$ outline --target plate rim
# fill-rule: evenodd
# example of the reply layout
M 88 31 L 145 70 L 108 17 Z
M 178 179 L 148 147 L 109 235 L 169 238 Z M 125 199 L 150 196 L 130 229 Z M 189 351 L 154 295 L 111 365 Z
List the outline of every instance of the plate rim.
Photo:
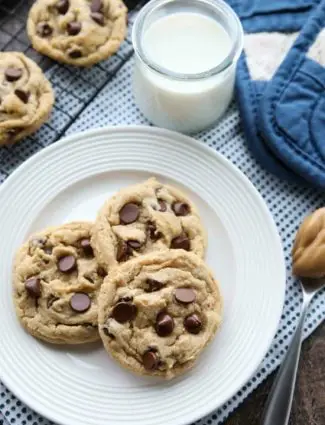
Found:
M 190 144 L 195 147 L 205 150 L 205 152 L 215 156 L 217 160 L 227 167 L 241 179 L 247 188 L 254 196 L 258 200 L 259 206 L 263 211 L 264 215 L 268 217 L 268 225 L 272 233 L 273 239 L 277 246 L 277 250 L 281 253 L 281 267 L 283 276 L 282 283 L 282 288 L 281 309 L 279 305 L 278 319 L 270 332 L 267 344 L 262 357 L 248 376 L 244 382 L 238 383 L 235 391 L 231 397 L 223 401 L 226 402 L 232 397 L 254 376 L 266 354 L 269 350 L 279 325 L 283 309 L 285 299 L 286 283 L 286 266 L 282 241 L 273 217 L 265 201 L 262 196 L 254 185 L 244 173 L 231 161 L 215 149 L 200 141 L 191 136 L 186 135 L 173 131 L 162 128 L 145 125 L 120 125 L 116 126 L 107 126 L 85 130 L 66 135 L 52 144 L 40 150 L 32 155 L 15 169 L 0 186 L 0 199 L 4 190 L 11 184 L 31 165 L 40 157 L 48 155 L 46 153 L 59 149 L 67 143 L 77 143 L 80 136 L 88 138 L 116 133 L 148 132 L 157 135 L 165 136 L 176 139 L 185 145 Z M 19 388 L 13 388 L 7 381 L 2 371 L 0 371 L 0 380 L 16 397 L 40 415 L 61 425 L 67 425 L 71 422 L 61 422 L 37 401 L 34 404 L 34 399 L 26 393 L 20 393 Z M 219 407 L 208 404 L 205 408 L 201 408 L 199 412 L 196 411 L 192 412 L 193 418 L 190 422 L 180 422 L 180 425 L 185 425 L 203 418 Z

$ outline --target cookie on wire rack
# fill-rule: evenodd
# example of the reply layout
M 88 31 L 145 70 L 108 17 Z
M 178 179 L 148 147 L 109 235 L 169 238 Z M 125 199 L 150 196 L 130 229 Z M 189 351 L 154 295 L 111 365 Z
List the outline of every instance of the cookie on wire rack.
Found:
M 54 103 L 54 94 L 50 83 L 46 78 L 37 64 L 22 53 L 18 52 L 0 52 L 0 140 L 0 145 L 12 144 L 31 134 L 40 128 L 43 123 L 48 119 Z
M 27 22 L 27 32 L 34 48 L 41 53 L 48 56 L 57 61 L 73 65 L 86 67 L 108 58 L 116 52 L 125 38 L 127 31 L 127 9 L 122 0 L 37 0 L 30 10 Z

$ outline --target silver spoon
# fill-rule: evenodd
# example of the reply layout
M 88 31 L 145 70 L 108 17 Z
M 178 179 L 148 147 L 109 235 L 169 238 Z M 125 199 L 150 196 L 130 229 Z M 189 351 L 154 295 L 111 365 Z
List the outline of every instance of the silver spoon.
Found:
M 312 299 L 325 285 L 325 278 L 318 279 L 302 278 L 300 280 L 303 296 L 302 312 L 296 329 L 283 362 L 280 368 L 267 400 L 265 408 L 262 416 L 261 425 L 287 425 L 289 421 L 299 361 L 302 340 L 303 326 L 309 305 Z

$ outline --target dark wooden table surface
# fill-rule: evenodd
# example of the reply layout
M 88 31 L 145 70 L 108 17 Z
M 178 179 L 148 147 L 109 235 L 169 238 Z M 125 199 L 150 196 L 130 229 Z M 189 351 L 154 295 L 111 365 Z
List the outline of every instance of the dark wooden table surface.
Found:
M 325 425 L 325 321 L 303 344 L 298 377 L 290 421 L 290 425 Z M 260 416 L 275 375 L 273 374 L 253 393 L 246 400 L 230 417 L 224 425 L 260 425 Z M 273 424 L 277 425 L 283 424 Z

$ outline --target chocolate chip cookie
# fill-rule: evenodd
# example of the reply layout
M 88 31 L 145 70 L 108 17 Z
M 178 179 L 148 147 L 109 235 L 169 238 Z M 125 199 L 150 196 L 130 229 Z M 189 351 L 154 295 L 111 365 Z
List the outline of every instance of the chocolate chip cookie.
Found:
M 105 279 L 100 291 L 99 300 L 99 332 L 106 349 L 121 365 L 138 374 L 145 375 L 156 375 L 169 379 L 181 374 L 191 368 L 202 351 L 213 338 L 221 322 L 222 302 L 218 284 L 203 261 L 195 255 L 182 250 L 167 250 L 161 253 L 152 253 L 131 260 L 111 270 Z
M 105 203 L 99 212 L 92 233 L 92 242 L 96 256 L 100 264 L 107 269 L 110 267 L 146 253 L 168 249 L 180 249 L 193 252 L 201 257 L 205 255 L 206 237 L 197 210 L 191 201 L 179 190 L 159 182 L 155 178 L 151 178 L 145 182 L 123 189 Z
M 91 224 L 86 222 L 75 222 L 56 227 L 49 228 L 31 237 L 19 250 L 16 257 L 14 269 L 14 301 L 18 318 L 27 331 L 34 336 L 43 340 L 57 344 L 65 343 L 76 344 L 88 342 L 99 339 L 97 318 L 97 301 L 99 289 L 105 275 L 104 271 L 99 267 L 94 257 L 90 239 Z
M 79 66 L 89 66 L 107 58 L 116 52 L 126 35 L 127 27 L 127 9 L 121 0 L 37 0 L 31 8 L 27 23 L 27 31 L 34 48 L 40 52 L 58 61 Z
M 47 119 L 51 111 L 54 101 L 54 96 L 52 88 L 49 82 L 45 77 L 38 65 L 23 54 L 18 52 L 0 52 L 0 145 L 13 143 L 36 131 Z

